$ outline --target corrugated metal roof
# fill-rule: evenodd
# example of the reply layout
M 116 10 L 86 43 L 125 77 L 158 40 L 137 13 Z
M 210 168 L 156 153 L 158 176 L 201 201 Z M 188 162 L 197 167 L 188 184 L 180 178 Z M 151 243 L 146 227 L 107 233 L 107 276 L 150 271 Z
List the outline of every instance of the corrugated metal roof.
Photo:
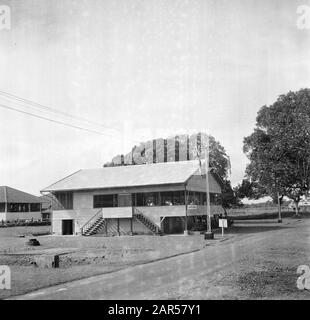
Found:
M 191 161 L 172 162 L 153 164 L 133 165 L 129 166 L 107 167 L 96 169 L 91 169 L 81 170 L 61 180 L 42 190 L 46 192 L 49 191 L 53 192 L 57 191 L 74 190 L 97 189 L 145 186 L 152 185 L 175 184 L 179 184 L 183 183 L 199 170 L 199 163 L 196 159 Z
M 41 199 L 40 198 L 35 196 L 16 189 L 6 186 L 0 186 L 0 202 L 3 203 L 7 202 L 8 203 L 42 203 Z

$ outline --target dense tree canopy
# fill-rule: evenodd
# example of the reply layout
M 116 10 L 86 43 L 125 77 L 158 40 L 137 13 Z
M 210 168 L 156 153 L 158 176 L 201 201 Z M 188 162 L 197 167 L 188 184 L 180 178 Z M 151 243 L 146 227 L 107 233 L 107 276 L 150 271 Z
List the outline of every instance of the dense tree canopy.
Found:
M 234 207 L 238 207 L 242 206 L 242 204 L 240 200 L 241 199 L 235 191 L 234 193 L 234 191 L 229 180 L 225 180 L 224 182 L 224 186 L 222 189 L 222 193 L 220 197 L 220 203 L 224 209 L 232 208 Z
M 107 163 L 103 166 L 115 166 L 119 165 L 142 164 L 153 163 L 153 140 L 142 142 L 138 146 L 134 146 L 130 152 L 125 155 L 118 155 L 114 157 L 110 163 Z M 187 149 L 188 138 L 189 140 L 189 160 L 197 159 L 197 149 L 199 149 L 199 154 L 201 158 L 205 158 L 205 152 L 206 134 L 202 133 L 197 133 L 189 136 L 185 134 L 181 134 L 165 138 L 169 146 L 174 146 L 177 139 L 178 143 L 178 149 L 183 151 Z M 230 168 L 229 158 L 223 146 L 211 135 L 209 137 L 210 165 L 223 181 L 227 179 Z M 154 139 L 160 147 L 156 149 L 157 157 L 156 162 L 163 162 L 164 157 L 163 138 Z M 175 161 L 175 153 L 168 150 L 167 161 Z M 120 160 L 123 156 L 124 163 Z M 186 159 L 180 157 L 180 161 Z M 185 155 L 184 151 L 182 155 Z
M 303 89 L 297 92 L 290 92 L 285 95 L 281 95 L 275 103 L 268 107 L 264 105 L 259 111 L 256 120 L 256 127 L 251 135 L 244 139 L 244 151 L 250 161 L 246 169 L 246 177 L 253 183 L 255 183 L 258 194 L 252 192 L 252 196 L 256 197 L 269 195 L 275 199 L 277 195 L 286 196 L 294 200 L 297 207 L 301 197 L 307 193 L 309 189 L 310 175 L 310 89 Z

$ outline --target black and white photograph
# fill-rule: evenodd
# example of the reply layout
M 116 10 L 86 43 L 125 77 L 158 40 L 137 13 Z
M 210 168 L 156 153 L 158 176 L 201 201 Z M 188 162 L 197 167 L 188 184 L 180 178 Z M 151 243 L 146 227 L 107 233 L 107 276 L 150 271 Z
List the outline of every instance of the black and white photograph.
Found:
M 161 317 L 200 318 L 204 312 L 202 300 L 310 300 L 310 0 L 0 0 L 0 300 L 105 300 L 104 319 L 114 316 L 119 319 Z M 139 301 L 153 301 L 146 308 Z

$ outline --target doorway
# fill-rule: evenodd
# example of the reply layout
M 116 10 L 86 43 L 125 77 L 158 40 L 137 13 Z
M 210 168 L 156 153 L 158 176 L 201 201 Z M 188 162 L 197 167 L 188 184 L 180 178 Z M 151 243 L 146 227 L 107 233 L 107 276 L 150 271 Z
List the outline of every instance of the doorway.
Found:
M 74 224 L 74 220 L 62 220 L 62 235 L 73 235 L 74 227 L 73 222 Z
M 162 228 L 164 233 L 167 234 L 180 234 L 184 232 L 185 228 L 185 218 L 183 217 L 165 217 L 165 218 L 162 223 Z

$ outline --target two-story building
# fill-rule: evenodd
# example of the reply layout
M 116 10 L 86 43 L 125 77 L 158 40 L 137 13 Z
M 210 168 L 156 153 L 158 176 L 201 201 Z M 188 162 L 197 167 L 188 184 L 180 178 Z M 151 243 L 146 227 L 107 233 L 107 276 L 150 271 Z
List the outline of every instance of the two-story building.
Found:
M 199 220 L 206 219 L 206 176 L 196 159 L 191 161 L 170 162 L 162 163 L 99 168 L 95 169 L 80 170 L 42 190 L 41 193 L 52 193 L 59 203 L 54 209 L 52 215 L 52 229 L 54 234 L 63 235 L 79 234 L 86 235 L 100 234 L 109 235 L 140 234 L 181 233 Z M 222 207 L 214 204 L 221 191 L 221 180 L 214 174 L 209 172 L 209 179 L 211 206 L 211 214 L 219 214 L 223 213 Z

